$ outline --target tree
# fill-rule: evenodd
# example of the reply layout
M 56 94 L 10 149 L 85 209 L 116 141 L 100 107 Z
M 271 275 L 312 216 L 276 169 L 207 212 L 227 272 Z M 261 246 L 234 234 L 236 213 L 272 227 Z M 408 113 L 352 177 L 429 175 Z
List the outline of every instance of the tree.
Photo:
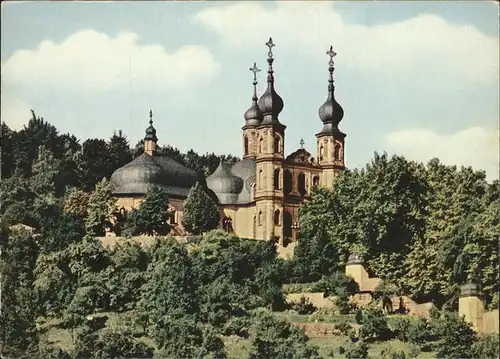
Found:
M 111 220 L 113 215 L 116 211 L 116 198 L 113 197 L 112 188 L 112 183 L 104 179 L 97 184 L 89 199 L 88 214 L 85 223 L 85 228 L 88 236 L 104 236 L 106 228 L 111 228 L 112 224 Z
M 55 203 L 56 197 L 62 193 L 62 189 L 58 183 L 59 175 L 59 161 L 55 159 L 53 155 L 45 147 L 41 146 L 38 149 L 38 155 L 33 164 L 32 175 L 30 179 L 30 183 L 32 190 L 36 197 L 35 200 L 35 208 L 40 205 L 41 202 L 49 204 Z
M 182 224 L 187 231 L 194 234 L 200 234 L 208 231 L 217 228 L 220 220 L 220 216 L 217 204 L 212 198 L 210 198 L 203 188 L 198 182 L 191 190 L 184 204 L 184 212 L 182 220 Z
M 73 187 L 67 190 L 65 194 L 63 205 L 64 212 L 80 217 L 82 219 L 86 219 L 88 213 L 89 199 L 90 197 L 88 193 L 77 188 Z
M 164 191 L 162 187 L 154 186 L 149 188 L 145 197 L 133 215 L 133 223 L 137 232 L 143 234 L 154 235 L 152 234 L 167 235 L 171 230 L 171 226 L 169 220 L 171 216 L 168 210 L 168 196 Z
M 88 139 L 83 143 L 82 148 L 76 159 L 78 164 L 78 170 L 81 175 L 81 185 L 86 190 L 91 190 L 100 181 L 104 178 L 109 179 L 113 171 L 111 154 L 107 142 L 102 139 Z
M 8 229 L 0 228 L 0 243 L 2 247 L 2 260 L 0 264 L 0 270 L 2 282 L 2 305 L 0 313 L 0 336 L 2 340 L 2 345 L 0 349 L 0 354 L 5 357 L 22 358 L 37 357 L 39 334 L 36 326 L 37 310 L 36 300 L 33 288 L 33 271 L 37 255 L 37 247 L 30 233 L 23 230 L 10 233 Z
M 117 169 L 132 161 L 132 152 L 130 148 L 129 143 L 125 135 L 119 129 L 118 133 L 115 132 L 109 141 L 108 145 L 110 153 L 111 168 L 110 172 L 112 173 Z
M 271 314 L 266 311 L 260 311 L 256 312 L 254 324 L 255 335 L 252 340 L 252 348 L 248 359 L 262 359 L 273 358 L 277 359 L 294 358 L 321 358 L 318 354 L 318 347 L 308 344 L 308 338 L 302 330 L 285 321 L 278 320 Z

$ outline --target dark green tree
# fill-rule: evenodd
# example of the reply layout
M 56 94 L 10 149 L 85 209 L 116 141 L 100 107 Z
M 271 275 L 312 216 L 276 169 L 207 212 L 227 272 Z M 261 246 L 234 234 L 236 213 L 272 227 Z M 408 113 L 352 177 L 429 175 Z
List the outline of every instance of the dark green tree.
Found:
M 89 199 L 88 214 L 85 224 L 86 233 L 90 236 L 104 236 L 106 228 L 112 228 L 112 222 L 111 222 L 113 215 L 116 211 L 116 198 L 113 197 L 112 188 L 112 183 L 106 180 L 103 180 L 96 184 L 94 191 L 91 194 Z
M 171 215 L 168 211 L 168 196 L 165 192 L 162 187 L 154 186 L 149 188 L 145 197 L 135 212 L 132 216 L 133 224 L 137 233 L 143 234 L 154 235 L 152 234 L 166 235 L 170 232 L 172 227 L 169 222 Z
M 33 272 L 38 252 L 36 244 L 31 234 L 23 230 L 11 232 L 6 227 L 0 227 L 0 244 L 2 248 L 2 260 L 0 264 L 0 270 L 2 282 L 2 306 L 0 314 L 0 336 L 3 342 L 0 350 L 2 357 L 23 358 L 37 357 L 39 335 L 36 325 L 38 310 L 33 285 L 34 277 Z
M 278 320 L 272 314 L 265 311 L 258 311 L 255 316 L 254 326 L 255 334 L 252 340 L 252 345 L 249 359 L 261 359 L 274 358 L 278 359 L 293 358 L 321 358 L 318 354 L 318 348 L 309 344 L 308 338 L 302 330 L 285 321 Z
M 198 183 L 191 189 L 191 190 L 187 198 L 184 203 L 184 212 L 182 220 L 182 224 L 187 231 L 194 234 L 200 234 L 209 231 L 218 227 L 220 219 L 220 216 L 217 204 L 206 192 L 204 188 Z
M 132 152 L 130 148 L 129 143 L 125 135 L 119 129 L 118 133 L 115 132 L 109 141 L 108 146 L 110 153 L 111 168 L 110 171 L 111 173 L 115 170 L 119 168 L 132 161 Z

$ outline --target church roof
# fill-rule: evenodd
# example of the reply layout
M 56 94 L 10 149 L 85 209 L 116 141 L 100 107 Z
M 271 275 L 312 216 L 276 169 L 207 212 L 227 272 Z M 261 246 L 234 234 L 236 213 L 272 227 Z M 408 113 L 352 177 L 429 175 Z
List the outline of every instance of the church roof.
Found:
M 204 178 L 197 172 L 188 168 L 172 159 L 165 156 L 150 156 L 149 154 L 143 153 L 143 154 L 124 166 L 116 170 L 111 177 L 111 181 L 114 186 L 114 194 L 119 195 L 146 194 L 149 188 L 156 185 L 162 187 L 169 196 L 183 198 L 187 197 L 191 188 L 198 182 L 204 183 Z

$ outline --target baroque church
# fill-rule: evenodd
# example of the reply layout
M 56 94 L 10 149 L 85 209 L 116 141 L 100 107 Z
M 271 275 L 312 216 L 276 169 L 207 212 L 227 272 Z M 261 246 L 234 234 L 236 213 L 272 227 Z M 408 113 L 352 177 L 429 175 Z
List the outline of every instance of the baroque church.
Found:
M 146 130 L 144 141 L 144 153 L 136 159 L 115 171 L 111 177 L 119 208 L 126 211 L 137 206 L 152 185 L 162 186 L 169 197 L 169 205 L 173 215 L 173 231 L 175 235 L 185 235 L 182 225 L 183 203 L 193 186 L 199 182 L 218 203 L 221 216 L 221 227 L 239 237 L 266 240 L 273 239 L 282 244 L 295 241 L 300 230 L 298 222 L 299 208 L 309 197 L 313 186 L 332 187 L 336 178 L 344 168 L 344 141 L 346 136 L 338 126 L 344 115 L 343 109 L 335 99 L 333 74 L 335 53 L 331 47 L 326 53 L 329 57 L 329 75 L 327 99 L 318 111 L 323 126 L 317 134 L 317 157 L 312 156 L 303 146 L 303 139 L 300 148 L 286 156 L 284 145 L 286 127 L 278 118 L 284 106 L 283 99 L 276 93 L 273 66 L 274 59 L 272 49 L 275 45 L 270 37 L 266 45 L 269 49 L 268 53 L 267 90 L 258 98 L 256 91 L 258 69 L 255 63 L 250 69 L 253 73 L 253 90 L 252 105 L 244 114 L 245 121 L 242 130 L 243 159 L 231 166 L 221 162 L 213 174 L 206 178 L 201 174 L 184 166 L 168 157 L 157 155 L 155 150 L 158 140 L 150 112 L 150 125 Z

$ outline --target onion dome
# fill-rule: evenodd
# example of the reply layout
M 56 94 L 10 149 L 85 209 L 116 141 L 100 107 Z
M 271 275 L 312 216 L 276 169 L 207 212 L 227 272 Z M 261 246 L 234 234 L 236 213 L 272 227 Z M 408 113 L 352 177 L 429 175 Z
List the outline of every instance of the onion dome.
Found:
M 206 179 L 207 187 L 215 193 L 219 200 L 219 204 L 230 204 L 237 203 L 238 196 L 243 188 L 243 180 L 236 176 L 231 173 L 227 165 L 221 160 L 219 165 L 213 174 Z
M 152 114 L 152 110 L 150 110 L 150 116 L 149 127 L 145 130 L 146 134 L 144 140 L 146 141 L 150 140 L 151 141 L 157 142 L 158 140 L 156 136 L 156 130 L 153 126 Z
M 342 119 L 344 115 L 344 111 L 340 104 L 336 100 L 334 96 L 334 79 L 333 81 L 334 64 L 333 57 L 337 55 L 333 50 L 332 46 L 330 46 L 330 50 L 325 53 L 330 56 L 329 67 L 329 76 L 328 95 L 327 99 L 323 105 L 319 109 L 319 116 L 322 121 L 324 125 L 321 134 L 326 133 L 330 134 L 334 132 L 343 134 L 338 128 L 338 125 Z
M 266 90 L 262 95 L 258 102 L 258 105 L 261 111 L 263 116 L 263 120 L 261 124 L 265 125 L 274 124 L 282 125 L 278 120 L 278 115 L 283 109 L 284 105 L 283 100 L 276 92 L 274 86 L 274 73 L 272 65 L 274 60 L 271 48 L 275 46 L 271 37 L 266 44 L 269 48 L 268 57 L 267 61 L 269 65 L 267 80 L 268 86 Z
M 244 113 L 245 123 L 244 127 L 257 126 L 261 123 L 262 119 L 262 114 L 259 107 L 257 103 L 258 97 L 257 99 L 256 89 L 257 81 L 256 76 L 257 72 L 262 71 L 257 68 L 255 61 L 253 67 L 248 70 L 253 72 L 254 76 L 253 81 L 253 89 L 252 106 Z

